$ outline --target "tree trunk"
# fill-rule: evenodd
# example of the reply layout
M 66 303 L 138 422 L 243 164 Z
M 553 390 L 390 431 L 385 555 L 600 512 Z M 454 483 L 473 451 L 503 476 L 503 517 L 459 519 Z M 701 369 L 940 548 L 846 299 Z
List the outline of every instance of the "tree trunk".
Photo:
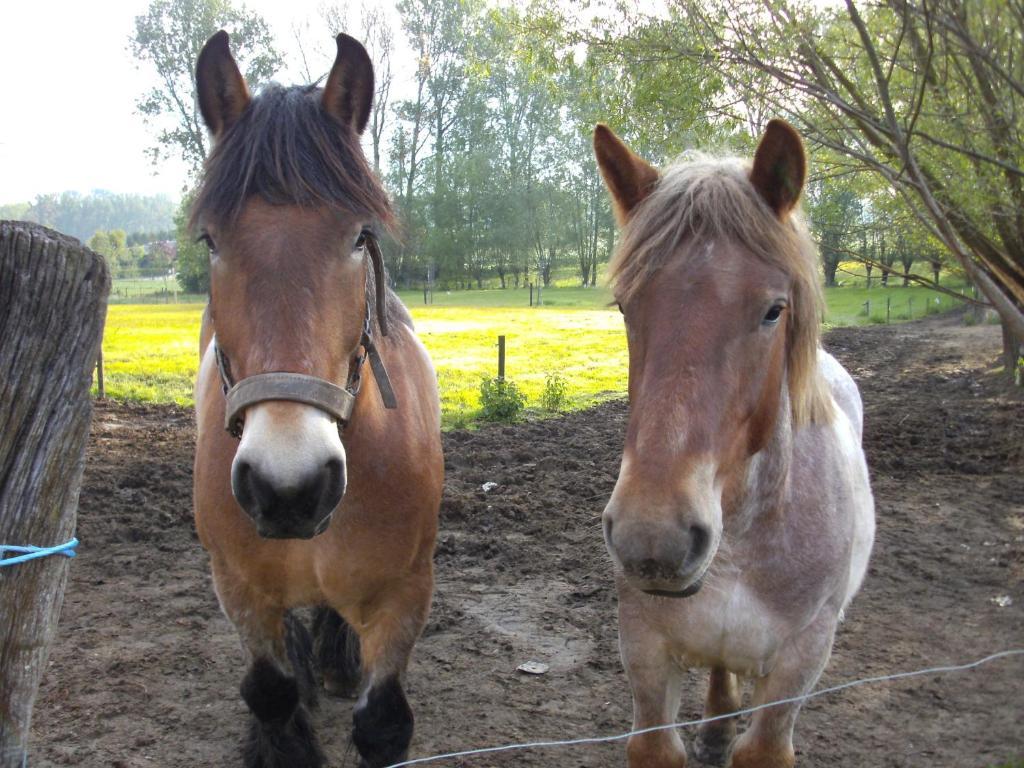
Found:
M 1008 375 L 1012 378 L 1017 368 L 1018 360 L 1024 357 L 1024 339 L 1017 338 L 1013 330 L 1006 322 L 1002 322 L 1003 354 L 1004 369 Z
M 0 544 L 50 547 L 67 541 L 74 535 L 85 445 L 91 418 L 89 390 L 102 336 L 110 279 L 105 260 L 73 239 L 32 223 L 1 221 L 0 226 L 0 401 L 4 404 L 0 412 Z M 58 555 L 4 567 L 0 572 L 0 730 L 0 768 L 20 768 L 27 763 L 27 746 L 32 709 L 63 599 L 69 559 Z

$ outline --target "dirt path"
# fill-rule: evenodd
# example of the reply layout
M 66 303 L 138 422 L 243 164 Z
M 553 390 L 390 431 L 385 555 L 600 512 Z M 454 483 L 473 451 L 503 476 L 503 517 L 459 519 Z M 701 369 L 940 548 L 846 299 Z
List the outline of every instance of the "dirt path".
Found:
M 613 589 L 598 522 L 617 472 L 626 407 L 612 403 L 547 422 L 446 434 L 447 480 L 437 558 L 438 589 L 431 621 L 415 655 L 407 689 L 417 717 L 414 755 L 519 741 L 616 733 L 628 729 L 632 705 L 617 655 Z M 866 405 L 866 442 L 878 508 L 878 538 L 870 573 L 844 624 L 822 684 L 968 659 L 1024 643 L 1024 398 L 1009 392 L 985 369 L 997 352 L 998 328 L 960 326 L 950 318 L 897 326 L 834 330 L 826 342 L 859 381 Z M 192 414 L 179 409 L 100 404 L 94 422 L 79 518 L 80 557 L 74 563 L 58 637 L 35 711 L 33 766 L 237 766 L 245 710 L 237 692 L 243 669 L 238 641 L 216 604 L 190 518 Z M 932 766 L 985 767 L 1024 754 L 1024 660 L 1007 660 L 971 673 L 861 688 L 808 703 L 797 726 L 799 766 Z M 624 766 L 623 746 L 615 744 L 553 752 L 529 751 L 446 764 L 472 766 Z M 315 717 L 334 766 L 357 764 L 347 745 L 352 703 L 327 699 Z M 692 673 L 680 717 L 698 716 L 705 675 Z M 531 658 L 551 665 L 543 677 L 521 675 L 514 668 Z M 1005 608 L 993 601 L 1006 594 L 1014 601 Z M 499 486 L 484 494 L 485 481 Z

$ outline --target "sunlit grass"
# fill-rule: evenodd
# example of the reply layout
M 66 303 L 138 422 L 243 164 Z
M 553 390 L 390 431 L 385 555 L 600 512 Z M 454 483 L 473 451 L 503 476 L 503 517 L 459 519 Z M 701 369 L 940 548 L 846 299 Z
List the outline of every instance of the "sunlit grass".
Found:
M 158 305 L 111 305 L 108 310 L 103 343 L 104 384 L 107 397 L 155 402 L 172 402 L 182 405 L 191 405 L 193 384 L 198 366 L 198 340 L 203 303 Z
M 626 343 L 621 319 L 617 311 L 495 308 L 484 310 L 468 307 L 435 307 L 413 308 L 417 331 L 435 363 L 441 392 L 443 421 L 448 425 L 468 424 L 479 405 L 480 380 L 497 374 L 497 335 L 506 335 L 506 377 L 515 381 L 527 398 L 527 407 L 538 407 L 547 375 L 557 374 L 566 382 L 569 407 L 580 407 L 602 399 L 623 394 L 626 386 Z
M 472 424 L 478 408 L 480 380 L 497 374 L 497 336 L 506 335 L 506 375 L 526 393 L 528 408 L 538 408 L 546 376 L 557 373 L 567 385 L 568 407 L 577 408 L 626 393 L 627 373 L 626 345 L 621 316 L 609 303 L 610 296 L 606 289 L 557 288 L 544 291 L 545 307 L 529 308 L 527 290 L 436 292 L 433 305 L 423 306 L 421 293 L 405 292 L 401 295 L 412 311 L 420 337 L 430 353 L 438 373 L 445 427 Z M 110 306 L 104 340 L 105 388 L 109 397 L 152 402 L 172 402 L 187 406 L 192 405 L 192 387 L 198 364 L 198 340 L 202 303 Z M 827 290 L 830 325 L 855 325 L 885 321 L 887 297 L 891 321 L 905 320 L 909 309 L 915 318 L 954 307 L 956 300 L 919 287 L 874 288 L 844 287 Z M 870 300 L 870 317 L 866 313 L 865 302 Z

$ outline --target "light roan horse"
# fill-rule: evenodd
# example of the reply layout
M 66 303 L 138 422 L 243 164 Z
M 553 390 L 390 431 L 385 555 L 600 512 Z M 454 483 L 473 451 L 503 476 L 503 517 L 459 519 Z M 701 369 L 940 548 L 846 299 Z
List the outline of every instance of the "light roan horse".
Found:
M 399 679 L 428 616 L 433 584 L 432 560 L 443 479 L 439 401 L 433 367 L 398 299 L 387 289 L 381 256 L 371 227 L 392 221 L 388 200 L 359 148 L 374 93 L 372 65 L 362 45 L 344 34 L 337 37 L 337 58 L 323 88 L 269 86 L 253 98 L 231 54 L 226 32 L 209 39 L 197 61 L 198 102 L 214 143 L 193 210 L 193 224 L 210 249 L 210 297 L 201 332 L 202 359 L 195 390 L 197 421 L 194 497 L 197 531 L 210 556 L 215 589 L 223 610 L 239 632 L 250 663 L 240 691 L 252 714 L 243 760 L 248 767 L 312 768 L 325 762 L 307 714 L 314 701 L 314 655 L 329 690 L 359 692 L 353 718 L 353 740 L 364 766 L 383 766 L 405 758 L 414 722 Z M 299 606 L 316 606 L 314 638 L 290 610 Z
M 810 692 L 827 663 L 839 617 L 864 578 L 874 534 L 873 503 L 861 441 L 862 408 L 857 388 L 847 372 L 818 345 L 823 303 L 814 248 L 796 210 L 807 169 L 800 137 L 786 122 L 771 120 L 750 166 L 736 160 L 694 159 L 657 172 L 601 124 L 594 132 L 595 153 L 623 232 L 610 272 L 614 293 L 624 314 L 628 336 L 630 412 L 620 474 L 603 516 L 606 543 L 614 564 L 619 598 L 620 648 L 633 693 L 635 730 L 675 722 L 685 667 L 700 666 L 712 669 L 704 713 L 709 717 L 736 711 L 740 705 L 739 676 L 754 680 L 753 703 L 769 702 Z M 799 703 L 759 710 L 738 740 L 734 717 L 700 727 L 695 750 L 702 761 L 742 768 L 787 768 L 795 763 L 792 736 Z M 629 768 L 682 768 L 687 754 L 678 731 L 667 729 L 630 737 L 627 747 Z

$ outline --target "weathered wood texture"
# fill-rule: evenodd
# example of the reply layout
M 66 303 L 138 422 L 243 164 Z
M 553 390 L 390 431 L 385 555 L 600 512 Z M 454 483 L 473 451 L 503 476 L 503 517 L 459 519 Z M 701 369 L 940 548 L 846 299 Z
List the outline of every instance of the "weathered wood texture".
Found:
M 85 445 L 91 419 L 90 382 L 102 336 L 111 277 L 102 258 L 73 239 L 35 224 L 0 220 L 0 544 L 50 546 L 65 542 L 74 535 Z M 0 768 L 25 766 L 32 708 L 58 618 L 70 560 L 63 556 L 52 556 L 0 569 Z

